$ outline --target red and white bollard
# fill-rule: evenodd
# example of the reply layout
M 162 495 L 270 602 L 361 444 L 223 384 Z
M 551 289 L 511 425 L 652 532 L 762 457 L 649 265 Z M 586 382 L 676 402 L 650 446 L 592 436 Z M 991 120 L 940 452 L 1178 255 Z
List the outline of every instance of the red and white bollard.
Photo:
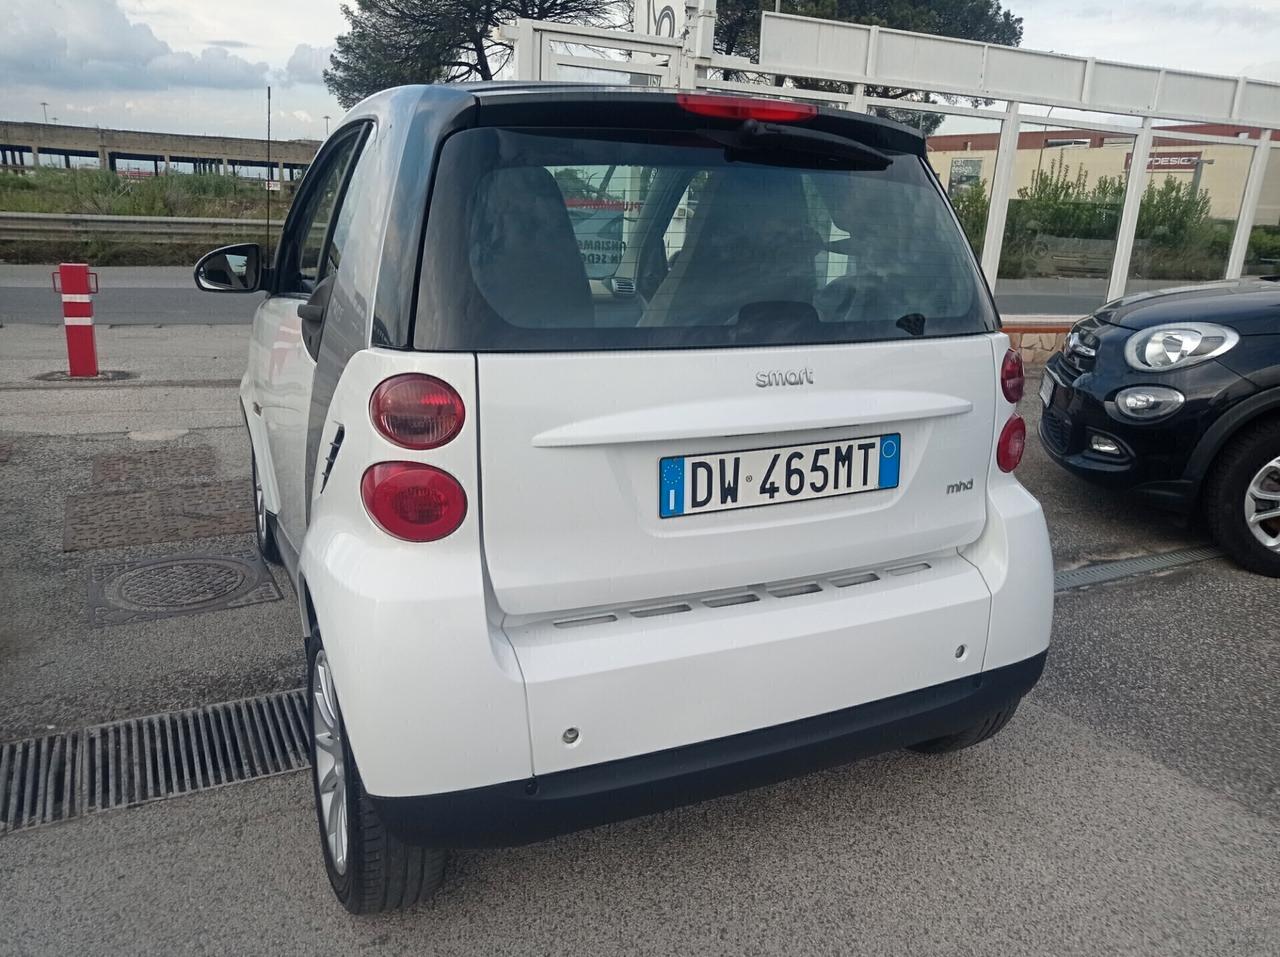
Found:
M 99 373 L 93 324 L 93 309 L 91 295 L 98 293 L 97 274 L 90 272 L 87 263 L 60 263 L 58 272 L 53 274 L 54 289 L 61 294 L 69 364 L 70 377 L 95 377 Z

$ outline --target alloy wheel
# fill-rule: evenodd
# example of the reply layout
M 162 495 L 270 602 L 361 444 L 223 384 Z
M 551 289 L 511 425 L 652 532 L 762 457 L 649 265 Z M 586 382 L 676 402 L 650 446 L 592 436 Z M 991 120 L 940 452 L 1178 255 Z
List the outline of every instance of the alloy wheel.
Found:
M 1246 521 L 1253 535 L 1263 546 L 1274 551 L 1280 551 L 1280 455 L 1262 466 L 1250 482 L 1245 496 L 1244 509 Z
M 312 717 L 314 752 L 314 770 L 321 823 L 335 872 L 341 875 L 346 872 L 348 848 L 346 772 L 338 703 L 325 651 L 321 650 L 315 655 L 312 680 Z

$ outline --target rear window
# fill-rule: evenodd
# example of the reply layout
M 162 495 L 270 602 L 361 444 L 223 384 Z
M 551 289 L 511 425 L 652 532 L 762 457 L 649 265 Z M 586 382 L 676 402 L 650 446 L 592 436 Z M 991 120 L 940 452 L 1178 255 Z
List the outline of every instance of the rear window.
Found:
M 817 168 L 800 153 L 758 159 L 693 133 L 480 128 L 455 133 L 443 146 L 429 210 L 414 332 L 416 349 L 478 351 L 634 349 L 790 345 L 952 336 L 991 331 L 997 322 L 969 248 L 920 156 L 893 152 L 886 170 Z

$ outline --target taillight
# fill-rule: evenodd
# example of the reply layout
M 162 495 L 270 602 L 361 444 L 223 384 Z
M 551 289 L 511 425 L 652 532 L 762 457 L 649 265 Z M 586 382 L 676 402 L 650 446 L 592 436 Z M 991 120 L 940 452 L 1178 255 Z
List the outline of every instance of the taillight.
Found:
M 1026 442 L 1026 427 L 1023 418 L 1015 412 L 1006 423 L 1001 433 L 997 444 L 996 455 L 996 462 L 1001 471 L 1008 473 L 1017 468 L 1024 454 Z
M 370 401 L 370 414 L 377 431 L 394 444 L 413 450 L 427 450 L 446 444 L 458 434 L 464 422 L 465 410 L 462 399 L 450 385 L 435 377 L 418 373 L 408 373 L 388 378 L 376 387 Z
M 705 93 L 681 93 L 676 95 L 677 104 L 686 111 L 697 115 L 727 119 L 744 120 L 753 119 L 764 122 L 795 122 L 809 119 L 817 115 L 817 108 L 814 104 Z
M 456 478 L 447 472 L 425 464 L 410 462 L 388 462 L 373 465 L 366 470 L 361 481 L 362 499 L 371 518 L 388 533 L 398 538 L 414 542 L 429 542 L 444 538 L 457 529 L 466 515 L 467 501 L 465 491 Z
M 1020 352 L 1010 348 L 1006 353 L 1001 364 L 1000 373 L 1000 381 L 1003 394 L 1007 401 L 1016 405 L 1022 398 L 1024 393 L 1025 381 L 1024 365 Z

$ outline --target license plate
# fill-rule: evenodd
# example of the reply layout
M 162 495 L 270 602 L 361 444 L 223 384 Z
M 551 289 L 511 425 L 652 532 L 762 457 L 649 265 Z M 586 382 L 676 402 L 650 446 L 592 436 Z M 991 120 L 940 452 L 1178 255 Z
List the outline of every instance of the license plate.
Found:
M 1039 396 L 1046 408 L 1052 404 L 1056 383 L 1049 373 L 1044 372 L 1042 381 L 1039 392 Z
M 757 507 L 898 487 L 901 461 L 900 435 L 895 433 L 797 446 L 755 449 L 662 458 L 659 462 L 659 517 L 669 518 L 698 513 Z

